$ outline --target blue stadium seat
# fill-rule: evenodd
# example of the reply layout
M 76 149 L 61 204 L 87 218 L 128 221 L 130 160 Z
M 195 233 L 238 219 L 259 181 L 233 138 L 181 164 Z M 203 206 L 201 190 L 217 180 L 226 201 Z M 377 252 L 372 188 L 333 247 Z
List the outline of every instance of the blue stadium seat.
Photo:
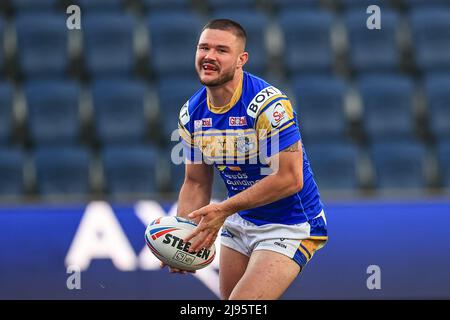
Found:
M 285 10 L 280 12 L 278 20 L 284 35 L 284 65 L 286 72 L 328 72 L 331 70 L 333 58 L 331 44 L 331 29 L 333 18 L 329 12 L 317 10 Z
M 68 51 L 68 30 L 66 24 L 66 17 L 60 14 L 44 13 L 27 13 L 17 17 L 16 21 L 18 52 L 18 57 L 21 71 L 27 76 L 36 77 L 41 77 L 62 76 L 67 70 L 69 62 Z
M 56 8 L 60 1 L 58 0 L 10 0 L 13 9 L 17 12 L 41 12 L 48 11 L 46 12 L 52 11 Z
M 394 11 L 387 9 L 383 9 L 382 14 L 382 26 L 381 30 L 369 30 L 366 25 L 367 15 L 365 11 L 354 9 L 349 11 L 345 15 L 345 22 L 348 34 L 349 44 L 349 61 L 352 69 L 359 71 L 395 71 L 399 69 L 400 55 L 396 40 L 396 33 L 399 22 L 399 17 Z
M 133 18 L 128 15 L 120 13 L 100 13 L 87 15 L 82 19 L 83 24 L 84 54 L 86 67 L 89 73 L 94 76 L 126 75 L 131 73 L 135 64 L 135 60 L 133 43 L 134 23 Z
M 76 0 L 71 3 L 76 4 L 81 7 L 80 8 L 83 13 L 85 11 L 90 12 L 102 12 L 119 11 L 123 10 L 123 8 L 124 0 Z
M 425 0 L 427 1 L 419 0 L 401 0 L 400 3 L 401 3 L 409 9 L 423 8 L 436 7 L 440 6 L 443 7 L 450 7 L 450 1 L 448 0 Z
M 8 148 L 4 148 L 0 147 L 0 196 L 19 196 L 23 194 L 25 190 L 24 183 L 24 177 L 23 168 L 25 160 L 25 156 L 22 150 L 18 149 Z
M 232 9 L 240 9 L 244 8 L 251 9 L 255 9 L 256 0 L 207 0 L 208 6 L 211 10 Z
M 292 85 L 295 95 L 296 105 L 293 106 L 297 113 L 302 135 L 309 141 L 322 140 L 320 141 L 341 140 L 345 138 L 347 121 L 345 113 L 345 98 L 346 92 L 345 83 L 341 80 L 337 78 L 329 76 L 298 76 L 293 78 Z
M 121 79 L 123 80 L 99 80 L 95 81 L 92 87 L 92 91 L 94 114 L 94 122 L 96 135 L 101 144 L 112 143 L 143 142 L 146 131 L 146 120 L 144 111 L 145 97 L 145 84 L 137 81 Z
M 416 63 L 422 71 L 441 71 L 445 69 L 450 70 L 450 9 L 436 8 L 419 8 L 411 11 L 410 18 L 412 33 L 412 44 Z
M 4 82 L 0 82 L 0 145 L 9 143 L 11 137 L 13 117 L 12 118 L 13 104 L 13 91 L 12 86 L 8 83 Z
M 357 171 L 358 159 L 359 156 L 357 147 L 354 144 L 342 142 L 336 142 L 332 143 L 326 142 L 320 143 L 309 143 L 306 149 L 307 159 L 311 162 L 315 180 L 318 185 L 319 189 L 353 190 L 357 189 L 359 185 L 359 180 Z
M 75 144 L 80 136 L 79 101 L 80 90 L 77 84 L 70 81 L 62 81 L 50 80 L 42 81 L 40 80 L 27 83 L 25 87 L 25 93 L 28 110 L 28 131 L 32 142 L 39 144 Z
M 0 16 L 0 72 L 4 70 L 5 63 L 4 60 L 5 59 L 4 54 L 4 22 L 2 18 Z
M 439 74 L 427 76 L 425 82 L 425 89 L 429 118 L 430 129 L 436 138 L 450 137 L 450 73 L 448 74 Z
M 191 0 L 143 0 L 144 7 L 148 10 L 152 11 L 153 10 L 169 9 L 173 11 L 174 10 L 185 10 L 189 7 L 190 1 Z
M 414 132 L 413 99 L 414 83 L 408 78 L 401 75 L 369 75 L 360 77 L 358 84 L 363 106 L 363 111 L 362 120 L 364 128 L 370 139 L 375 140 L 386 139 L 410 138 L 414 137 Z
M 172 77 L 170 78 L 164 78 L 160 80 L 157 86 L 157 90 L 160 110 L 159 111 L 159 118 L 161 122 L 163 138 L 166 140 L 170 140 L 170 135 L 172 131 L 177 129 L 177 125 L 181 108 L 192 95 L 202 87 L 198 79 L 194 77 Z
M 446 188 L 450 188 L 450 140 L 443 140 L 438 144 L 437 155 L 438 162 L 439 166 L 439 175 L 442 185 Z
M 157 191 L 156 174 L 156 169 L 155 165 L 157 153 L 152 146 L 106 146 L 102 152 L 102 158 L 104 171 L 105 191 L 109 194 L 115 196 L 149 195 Z
M 268 59 L 268 55 L 265 43 L 265 34 L 268 24 L 268 19 L 266 15 L 258 11 L 242 10 L 218 10 L 213 13 L 212 18 L 225 18 L 233 20 L 242 25 L 247 34 L 247 42 L 246 49 L 249 53 L 249 60 L 244 67 L 244 69 L 261 76 L 266 70 Z
M 373 144 L 370 149 L 370 155 L 373 163 L 375 176 L 375 184 L 377 188 L 387 189 L 404 188 L 421 189 L 426 187 L 426 178 L 424 172 L 424 160 L 426 153 L 425 147 L 421 143 L 411 140 L 394 142 L 381 142 Z
M 271 2 L 275 7 L 276 8 L 282 10 L 290 9 L 307 8 L 307 7 L 318 8 L 320 5 L 320 1 L 322 0 L 304 0 L 300 1 L 296 0 L 272 0 Z
M 202 27 L 202 22 L 199 16 L 188 12 L 171 12 L 162 11 L 150 13 L 148 17 L 148 26 L 150 35 L 151 49 L 149 56 L 149 65 L 151 69 L 157 76 L 164 75 L 164 76 L 178 74 L 195 74 L 194 58 L 199 35 Z
M 87 149 L 80 147 L 73 147 L 64 146 L 60 147 L 38 147 L 35 151 L 34 157 L 36 176 L 36 191 L 39 195 L 50 196 L 58 196 L 62 195 L 67 196 L 85 196 L 89 194 L 90 190 L 90 154 Z
M 383 10 L 385 6 L 389 1 L 387 0 L 340 0 L 338 1 L 345 10 L 353 8 L 363 8 L 364 10 L 363 14 L 364 13 L 366 12 L 366 8 L 371 5 L 377 5 Z

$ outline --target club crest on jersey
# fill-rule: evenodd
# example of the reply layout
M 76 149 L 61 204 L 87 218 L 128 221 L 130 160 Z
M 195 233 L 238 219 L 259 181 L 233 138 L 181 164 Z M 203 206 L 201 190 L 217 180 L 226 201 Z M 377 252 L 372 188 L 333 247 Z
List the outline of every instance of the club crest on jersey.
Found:
M 256 144 L 255 142 L 251 140 L 248 136 L 243 135 L 236 138 L 236 149 L 241 153 L 247 153 L 255 148 Z
M 247 125 L 247 120 L 245 116 L 241 116 L 243 117 L 229 117 L 229 126 L 242 126 Z
M 209 127 L 212 127 L 212 118 L 206 118 L 199 120 L 195 120 L 194 123 L 194 128 L 197 129 Z

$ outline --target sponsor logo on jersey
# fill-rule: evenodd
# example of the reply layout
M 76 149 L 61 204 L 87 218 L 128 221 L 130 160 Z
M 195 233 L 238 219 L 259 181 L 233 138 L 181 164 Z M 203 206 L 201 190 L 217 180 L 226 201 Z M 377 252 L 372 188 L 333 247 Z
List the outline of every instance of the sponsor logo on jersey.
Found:
M 269 87 L 262 89 L 253 99 L 248 106 L 247 110 L 247 114 L 253 118 L 257 118 L 256 117 L 260 108 L 271 98 L 277 95 L 282 95 L 282 92 L 276 88 L 272 86 L 269 86 Z
M 278 102 L 273 109 L 271 113 L 270 121 L 272 128 L 276 128 L 282 123 L 286 121 L 282 121 L 287 117 L 286 112 L 286 111 L 283 106 L 280 102 Z
M 179 117 L 181 122 L 183 126 L 187 126 L 186 125 L 190 120 L 189 112 L 188 111 L 189 101 L 187 101 L 183 106 L 180 111 Z
M 229 126 L 242 126 L 247 125 L 247 120 L 245 116 L 241 116 L 243 117 L 229 117 Z
M 194 123 L 194 128 L 197 129 L 209 127 L 212 127 L 212 118 L 206 118 L 199 120 L 195 120 Z

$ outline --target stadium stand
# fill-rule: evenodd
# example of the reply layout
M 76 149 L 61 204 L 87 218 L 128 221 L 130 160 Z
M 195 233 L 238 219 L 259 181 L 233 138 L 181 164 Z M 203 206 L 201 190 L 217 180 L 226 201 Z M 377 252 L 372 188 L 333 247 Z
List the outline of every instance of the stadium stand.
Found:
M 27 128 L 31 142 L 35 144 L 47 144 L 70 145 L 76 144 L 80 138 L 81 126 L 79 118 L 79 101 L 80 89 L 76 83 L 68 80 L 35 80 L 26 84 L 24 89 L 26 98 L 28 115 Z
M 419 142 L 412 140 L 381 142 L 372 144 L 370 148 L 371 157 L 375 173 L 375 187 L 383 189 L 421 189 L 427 187 L 424 165 L 426 150 L 424 145 Z
M 82 147 L 73 147 L 63 146 L 59 147 L 49 146 L 45 146 L 36 148 L 34 158 L 36 177 L 36 192 L 40 195 L 45 197 L 68 196 L 85 196 L 89 195 L 90 189 L 90 154 L 88 150 Z
M 150 35 L 151 51 L 149 55 L 149 66 L 152 72 L 157 76 L 163 75 L 165 76 L 170 75 L 195 74 L 194 61 L 197 39 L 202 26 L 202 21 L 198 15 L 190 12 L 174 12 L 160 11 L 158 12 L 151 12 L 148 18 L 148 27 Z
M 450 138 L 450 74 L 437 74 L 433 75 L 427 75 L 425 82 L 425 93 L 427 101 L 429 120 L 429 126 L 435 138 Z
M 411 138 L 415 137 L 415 124 L 413 110 L 413 101 L 414 83 L 408 77 L 400 75 L 367 75 L 359 77 L 358 86 L 362 101 L 363 107 L 362 123 L 369 140 L 387 140 Z
M 217 10 L 228 9 L 235 9 L 233 10 L 245 8 L 254 10 L 256 6 L 257 1 L 255 0 L 207 0 L 207 4 L 211 11 Z
M 147 125 L 144 107 L 145 99 L 145 84 L 135 80 L 123 79 L 111 80 L 113 79 L 96 80 L 92 86 L 92 97 L 94 113 L 94 126 L 97 138 L 101 145 L 119 143 L 143 143 L 147 132 Z
M 371 5 L 376 5 L 380 7 L 382 9 L 384 9 L 386 5 L 390 1 L 386 0 L 338 0 L 338 1 L 342 7 L 346 10 L 354 8 L 364 9 L 365 13 L 365 9 Z
M 95 77 L 104 76 L 130 75 L 135 65 L 135 60 L 133 44 L 134 21 L 132 17 L 128 15 L 120 13 L 97 13 L 88 15 L 83 18 L 83 44 L 85 65 L 88 73 Z
M 23 167 L 24 166 L 25 158 L 24 152 L 19 148 L 14 148 L 0 147 L 0 197 L 8 196 L 9 197 L 14 196 L 19 197 L 24 194 L 25 190 Z
M 450 8 L 429 8 L 418 8 L 410 12 L 410 20 L 412 32 L 412 45 L 416 63 L 420 70 L 426 72 L 435 71 L 450 70 Z
M 344 101 L 345 101 L 345 84 L 341 79 L 331 76 L 297 76 L 292 80 L 292 84 L 296 103 L 293 108 L 296 110 L 303 136 L 307 140 L 311 142 L 316 141 L 345 140 L 347 129 Z
M 367 16 L 362 14 L 360 9 L 352 9 L 345 13 L 345 22 L 348 33 L 349 45 L 349 52 L 348 56 L 352 70 L 359 72 L 378 71 L 398 71 L 400 63 L 400 52 L 397 44 L 396 35 L 399 23 L 399 17 L 394 11 L 387 9 L 383 9 L 382 16 L 382 29 L 373 31 L 367 28 L 366 24 Z
M 101 152 L 101 156 L 103 165 L 104 179 L 104 187 L 106 193 L 114 197 L 126 197 L 134 194 L 146 196 L 153 194 L 157 191 L 155 161 L 156 163 L 156 151 L 151 145 L 136 145 L 132 146 L 128 145 L 105 146 Z
M 155 10 L 167 9 L 172 11 L 177 10 L 185 10 L 189 7 L 190 1 L 188 0 L 142 0 L 145 9 L 151 11 Z
M 13 9 L 17 12 L 19 13 L 28 12 L 32 12 L 34 13 L 47 11 L 45 12 L 53 11 L 57 6 L 58 2 L 61 2 L 58 0 L 38 0 L 40 1 L 34 0 L 9 0 Z
M 0 17 L 0 71 L 1 73 L 4 69 L 5 65 L 4 58 L 5 60 L 4 51 L 4 22 L 1 16 Z
M 445 7 L 450 7 L 450 2 L 447 0 L 429 0 L 425 1 L 421 0 L 400 0 L 401 4 L 409 9 L 415 8 L 420 9 L 418 8 L 436 7 L 440 6 Z
M 274 0 L 270 2 L 274 8 L 278 10 L 296 9 L 301 8 L 316 8 L 320 6 L 320 0 L 306 0 L 302 1 L 292 0 Z
M 246 66 L 247 71 L 263 76 L 267 70 L 268 54 L 266 46 L 266 31 L 268 24 L 268 18 L 264 13 L 250 10 L 238 10 L 221 10 L 215 11 L 212 15 L 213 18 L 227 18 L 238 22 L 245 28 L 247 35 L 247 42 L 246 49 L 249 53 L 250 58 Z
M 13 91 L 12 87 L 9 83 L 5 82 L 0 82 L 0 145 L 5 145 L 10 141 L 12 133 L 12 127 L 13 119 L 12 115 L 13 109 Z
M 22 73 L 28 77 L 62 77 L 67 71 L 69 65 L 68 46 L 68 32 L 67 32 L 65 16 L 54 13 L 25 13 L 16 17 L 16 25 L 18 50 L 17 55 Z
M 329 142 L 325 142 L 321 143 L 311 143 L 305 148 L 313 167 L 314 178 L 321 189 L 327 190 L 357 190 L 360 184 L 359 180 L 357 167 L 358 165 L 358 148 L 354 144 L 342 142 L 337 142 L 333 143 Z
M 101 13 L 110 12 L 120 12 L 123 8 L 124 0 L 76 0 L 71 3 L 79 5 L 82 11 L 86 11 L 90 13 L 95 12 L 103 12 Z
M 441 184 L 442 186 L 446 188 L 450 188 L 450 139 L 446 140 L 442 140 L 438 145 L 438 147 L 437 156 L 438 160 Z
M 288 9 L 279 13 L 278 17 L 278 21 L 284 36 L 284 67 L 286 72 L 293 73 L 299 72 L 303 73 L 322 72 L 330 72 L 333 64 L 333 54 L 331 46 L 331 29 L 333 18 L 329 12 L 317 10 L 294 10 Z

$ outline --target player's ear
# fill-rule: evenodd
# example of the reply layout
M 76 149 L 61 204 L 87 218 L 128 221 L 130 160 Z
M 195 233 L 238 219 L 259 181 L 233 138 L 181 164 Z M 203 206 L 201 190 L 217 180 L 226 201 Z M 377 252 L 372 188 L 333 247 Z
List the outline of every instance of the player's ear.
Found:
M 246 63 L 248 60 L 248 52 L 244 52 L 246 51 L 243 52 L 239 55 L 238 60 L 237 66 L 238 68 L 242 68 Z

